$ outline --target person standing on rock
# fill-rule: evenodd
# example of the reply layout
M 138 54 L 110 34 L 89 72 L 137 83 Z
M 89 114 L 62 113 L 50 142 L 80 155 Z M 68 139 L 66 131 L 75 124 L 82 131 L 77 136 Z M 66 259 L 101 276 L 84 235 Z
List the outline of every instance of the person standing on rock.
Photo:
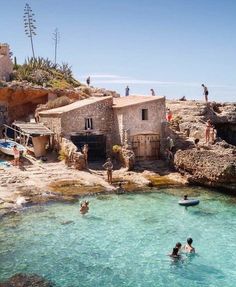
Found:
M 86 80 L 87 85 L 90 86 L 90 81 L 91 83 L 90 75 Z
M 88 144 L 85 144 L 82 149 L 82 151 L 84 155 L 86 167 L 88 166 L 88 151 L 89 149 Z
M 173 152 L 174 146 L 174 142 L 172 138 L 168 136 L 167 139 L 168 143 L 167 141 L 168 145 L 168 149 L 172 152 Z
M 18 167 L 20 166 L 20 151 L 18 149 L 16 145 L 15 144 L 13 148 L 14 158 L 14 165 Z
M 151 95 L 154 96 L 155 96 L 155 92 L 154 89 L 150 89 Z
M 128 85 L 125 90 L 125 96 L 129 96 L 129 92 L 130 90 Z
M 110 158 L 109 157 L 103 166 L 103 169 L 104 167 L 107 171 L 107 175 L 109 185 L 110 184 L 112 184 L 112 175 L 113 165 Z
M 203 95 L 204 93 L 206 103 L 208 103 L 208 93 L 209 95 L 208 88 L 203 84 L 202 83 L 203 90 L 204 88 Z

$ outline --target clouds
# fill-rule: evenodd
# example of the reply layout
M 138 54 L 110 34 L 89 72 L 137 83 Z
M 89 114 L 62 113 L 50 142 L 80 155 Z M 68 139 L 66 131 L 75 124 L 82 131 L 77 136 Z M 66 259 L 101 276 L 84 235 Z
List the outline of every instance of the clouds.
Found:
M 121 76 L 112 74 L 92 74 L 90 75 L 92 83 L 96 85 L 105 84 L 103 85 L 109 84 L 120 85 L 156 85 L 166 87 L 188 87 L 193 88 L 200 87 L 202 83 L 200 82 L 191 82 L 165 81 L 155 80 L 137 79 L 130 77 Z M 224 89 L 231 89 L 236 91 L 236 87 L 234 86 L 221 85 L 211 84 L 206 84 L 209 88 Z M 86 79 L 88 77 L 82 76 L 83 79 Z

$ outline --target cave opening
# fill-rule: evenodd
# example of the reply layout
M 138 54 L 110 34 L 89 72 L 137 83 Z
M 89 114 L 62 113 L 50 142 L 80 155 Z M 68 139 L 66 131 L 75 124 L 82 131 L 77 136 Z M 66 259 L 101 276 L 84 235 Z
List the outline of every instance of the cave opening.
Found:
M 234 145 L 236 145 L 236 124 L 222 123 L 214 124 L 217 131 L 217 137 L 219 137 L 224 140 L 228 143 Z

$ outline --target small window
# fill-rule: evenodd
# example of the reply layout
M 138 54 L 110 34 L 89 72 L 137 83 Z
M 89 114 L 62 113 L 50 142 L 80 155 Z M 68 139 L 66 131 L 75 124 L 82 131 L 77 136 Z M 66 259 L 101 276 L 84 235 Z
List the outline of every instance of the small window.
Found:
M 85 130 L 89 130 L 93 129 L 93 123 L 92 118 L 85 118 Z
M 142 120 L 148 120 L 148 109 L 142 109 Z

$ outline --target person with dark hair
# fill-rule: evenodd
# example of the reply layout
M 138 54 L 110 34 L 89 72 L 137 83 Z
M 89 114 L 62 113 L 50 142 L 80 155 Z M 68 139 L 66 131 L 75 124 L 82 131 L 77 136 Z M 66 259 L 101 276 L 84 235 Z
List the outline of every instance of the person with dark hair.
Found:
M 110 184 L 112 184 L 112 175 L 113 165 L 110 158 L 109 157 L 103 166 L 107 171 L 107 176 L 109 185 Z
M 89 201 L 85 200 L 87 201 L 82 202 L 80 206 L 80 213 L 83 215 L 87 213 L 88 213 L 89 209 Z
M 86 80 L 87 85 L 90 86 L 90 81 L 91 83 L 90 75 Z
M 204 93 L 206 104 L 208 101 L 208 93 L 209 95 L 208 88 L 203 84 L 202 83 L 203 90 L 204 88 L 203 95 Z
M 188 195 L 184 195 L 184 199 L 183 197 L 184 200 L 188 200 Z
M 128 85 L 125 90 L 125 96 L 129 96 L 129 92 L 130 90 Z
M 14 145 L 13 149 L 14 159 L 14 165 L 18 167 L 20 166 L 20 152 L 18 148 L 17 149 L 17 145 Z
M 181 248 L 182 244 L 179 242 L 177 242 L 175 246 L 172 251 L 172 253 L 168 256 L 175 258 L 180 258 L 180 255 L 178 253 Z
M 195 249 L 196 248 L 192 247 L 192 242 L 193 242 L 192 238 L 188 238 L 187 240 L 187 244 L 184 246 L 184 250 L 189 253 L 195 253 Z
M 155 92 L 154 89 L 150 89 L 151 95 L 154 96 L 155 96 Z

